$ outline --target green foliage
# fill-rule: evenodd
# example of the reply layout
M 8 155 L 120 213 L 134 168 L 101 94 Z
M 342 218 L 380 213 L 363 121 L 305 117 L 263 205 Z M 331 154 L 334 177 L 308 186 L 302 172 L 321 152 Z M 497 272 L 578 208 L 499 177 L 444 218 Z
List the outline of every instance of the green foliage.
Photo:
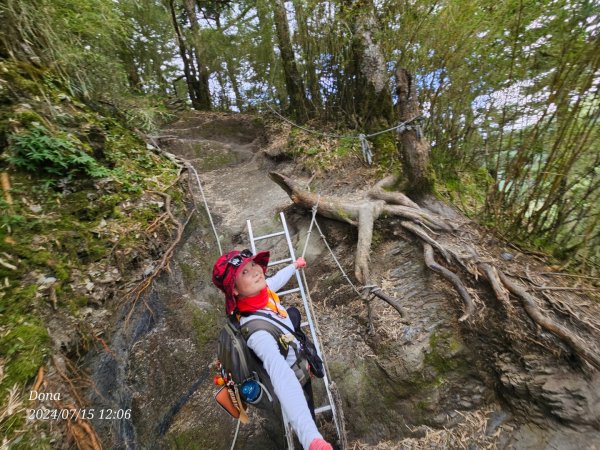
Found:
M 74 138 L 66 135 L 52 135 L 48 129 L 34 121 L 31 128 L 26 131 L 10 136 L 10 146 L 11 152 L 7 158 L 8 162 L 20 169 L 34 173 L 39 173 L 56 177 L 65 177 L 72 178 L 78 175 L 85 175 L 95 178 L 106 176 L 110 173 L 108 169 L 102 166 L 91 156 L 78 148 Z

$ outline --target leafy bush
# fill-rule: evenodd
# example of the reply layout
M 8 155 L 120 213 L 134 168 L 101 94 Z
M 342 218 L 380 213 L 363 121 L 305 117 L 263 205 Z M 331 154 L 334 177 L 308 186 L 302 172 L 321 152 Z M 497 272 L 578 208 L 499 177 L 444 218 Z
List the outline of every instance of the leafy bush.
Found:
M 21 133 L 11 135 L 10 140 L 11 153 L 7 158 L 8 162 L 21 169 L 31 172 L 70 178 L 80 174 L 84 174 L 93 178 L 108 176 L 111 172 L 105 167 L 99 164 L 93 157 L 77 147 L 76 143 L 68 135 L 60 136 L 53 136 L 48 129 L 38 123 L 33 123 L 31 129 Z

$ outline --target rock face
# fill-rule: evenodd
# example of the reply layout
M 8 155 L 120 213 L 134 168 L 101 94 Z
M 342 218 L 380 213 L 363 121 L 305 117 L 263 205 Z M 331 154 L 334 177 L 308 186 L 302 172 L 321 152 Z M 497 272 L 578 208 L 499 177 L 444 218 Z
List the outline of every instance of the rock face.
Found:
M 489 324 L 458 324 L 462 304 L 453 290 L 423 265 L 420 248 L 405 236 L 396 238 L 393 223 L 381 228 L 371 255 L 372 274 L 384 290 L 400 299 L 408 315 L 402 320 L 393 308 L 377 299 L 370 301 L 371 320 L 366 305 L 349 286 L 316 233 L 312 235 L 306 254 L 308 265 L 306 272 L 327 362 L 340 392 L 349 440 L 361 448 L 376 448 L 379 444 L 398 449 L 403 438 L 424 439 L 432 430 L 462 426 L 468 414 L 482 414 L 484 427 L 469 438 L 473 445 L 492 439 L 511 448 L 545 449 L 556 448 L 585 448 L 597 441 L 600 424 L 599 376 L 582 372 L 526 343 L 514 344 L 504 338 L 508 320 L 492 302 L 483 303 L 497 315 Z M 212 383 L 216 336 L 224 318 L 223 296 L 211 283 L 211 267 L 219 252 L 206 213 L 201 208 L 188 226 L 168 273 L 160 277 L 147 301 L 139 303 L 126 327 L 127 308 L 116 322 L 111 342 L 112 356 L 104 354 L 89 362 L 97 388 L 91 395 L 98 406 L 132 408 L 132 422 L 93 423 L 108 448 L 171 448 L 229 450 L 237 425 L 213 400 L 216 389 Z M 280 229 L 276 213 L 285 209 L 296 249 L 303 249 L 311 214 L 289 206 L 288 196 L 268 178 L 268 172 L 276 163 L 278 171 L 292 173 L 292 161 L 273 161 L 257 154 L 262 147 L 271 148 L 258 124 L 252 117 L 214 113 L 191 114 L 165 131 L 161 142 L 165 150 L 188 157 L 197 168 L 224 248 L 247 246 L 246 219 L 250 219 L 257 235 Z M 285 449 L 278 413 L 250 410 L 251 423 L 240 428 L 236 449 Z M 347 225 L 319 218 L 319 223 L 344 268 L 352 268 L 356 230 Z M 268 243 L 274 260 L 284 256 L 283 239 Z M 325 437 L 333 437 L 329 417 L 318 420 Z M 344 187 L 348 191 L 364 189 L 364 181 L 357 177 Z M 335 194 L 336 187 L 324 180 L 318 188 L 324 193 Z M 315 383 L 316 405 L 323 401 L 323 390 Z M 287 305 L 299 305 L 299 298 L 285 298 Z M 578 429 L 578 433 L 571 432 L 558 423 Z
M 525 355 L 521 361 L 515 360 L 514 355 L 502 354 L 497 359 L 495 368 L 500 374 L 499 378 L 505 397 L 509 397 L 513 407 L 520 410 L 538 420 L 544 420 L 548 415 L 562 423 L 574 426 L 585 426 L 598 429 L 600 425 L 600 377 L 598 373 L 588 378 L 582 376 L 578 377 L 566 368 L 553 366 L 550 361 L 545 361 L 536 355 Z

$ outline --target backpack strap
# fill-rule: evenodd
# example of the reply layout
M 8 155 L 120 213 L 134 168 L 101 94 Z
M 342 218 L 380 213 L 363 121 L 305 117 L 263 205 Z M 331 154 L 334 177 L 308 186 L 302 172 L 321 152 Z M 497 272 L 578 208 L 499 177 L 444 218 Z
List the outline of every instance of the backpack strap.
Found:
M 280 328 L 268 321 L 263 319 L 254 319 L 247 322 L 242 328 L 242 334 L 244 334 L 243 328 L 247 325 L 257 322 L 264 323 L 268 323 L 270 330 L 265 330 L 272 334 L 279 346 L 281 354 L 284 358 L 287 356 L 288 346 L 292 347 L 296 356 L 296 361 L 291 367 L 301 385 L 304 386 L 310 379 L 310 373 L 309 364 L 303 352 L 294 341 L 293 337 L 297 338 L 301 343 L 302 347 L 306 342 L 306 335 L 301 331 L 293 330 L 284 323 L 265 313 L 255 311 L 245 316 L 256 315 L 267 318 L 276 322 L 286 329 L 291 334 L 284 335 Z M 259 330 L 262 325 L 257 323 L 256 328 L 248 336 L 254 332 Z M 286 348 L 284 352 L 282 347 Z M 277 333 L 277 336 L 273 333 Z M 289 339 L 284 338 L 289 337 Z
M 240 330 L 242 335 L 247 342 L 251 335 L 258 331 L 267 331 L 275 340 L 279 348 L 281 355 L 285 358 L 288 352 L 288 345 L 281 339 L 284 335 L 281 329 L 274 324 L 264 319 L 252 319 L 241 326 Z M 269 317 L 268 315 L 264 314 L 264 316 Z
M 291 328 L 281 321 L 267 314 L 257 311 L 255 311 L 245 316 L 251 315 L 255 315 L 270 319 L 283 327 L 297 338 L 301 342 L 305 342 L 307 336 L 301 331 L 295 330 Z M 261 319 L 256 319 L 259 320 Z

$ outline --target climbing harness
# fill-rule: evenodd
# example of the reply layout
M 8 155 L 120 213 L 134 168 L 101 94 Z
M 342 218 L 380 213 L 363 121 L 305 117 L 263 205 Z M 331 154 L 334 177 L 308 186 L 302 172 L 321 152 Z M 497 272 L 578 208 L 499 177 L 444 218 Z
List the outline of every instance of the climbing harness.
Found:
M 270 110 L 284 121 L 297 128 L 315 135 L 334 138 L 358 139 L 360 143 L 363 158 L 368 165 L 371 165 L 373 160 L 373 154 L 369 143 L 367 139 L 395 130 L 400 134 L 405 131 L 411 130 L 415 130 L 417 139 L 421 141 L 422 135 L 422 116 L 417 116 L 390 128 L 369 134 L 347 135 L 342 135 L 322 132 L 301 126 L 290 120 L 281 114 L 268 104 L 265 104 Z M 413 122 L 417 123 L 414 125 L 409 125 Z

